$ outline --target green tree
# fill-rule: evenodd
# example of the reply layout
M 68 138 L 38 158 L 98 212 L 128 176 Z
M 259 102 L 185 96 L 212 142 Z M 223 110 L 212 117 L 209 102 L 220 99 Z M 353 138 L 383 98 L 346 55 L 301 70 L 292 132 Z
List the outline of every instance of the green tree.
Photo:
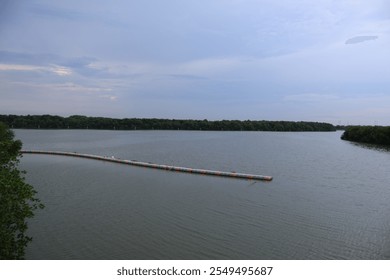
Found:
M 34 217 L 34 210 L 45 207 L 36 196 L 36 192 L 32 186 L 26 183 L 23 175 L 25 172 L 19 170 L 18 166 L 22 142 L 18 140 L 14 140 L 14 136 L 13 132 L 0 122 L 0 214 L 0 259 L 24 259 L 25 249 L 32 238 L 26 235 L 27 227 L 27 219 Z

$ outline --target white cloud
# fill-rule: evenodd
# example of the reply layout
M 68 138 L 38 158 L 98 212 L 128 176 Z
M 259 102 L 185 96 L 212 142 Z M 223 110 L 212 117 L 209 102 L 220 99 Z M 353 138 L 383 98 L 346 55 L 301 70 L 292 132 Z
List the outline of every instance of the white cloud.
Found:
M 31 65 L 27 65 L 9 64 L 0 64 L 0 71 L 41 71 L 45 69 L 45 67 Z
M 0 64 L 0 71 L 31 71 L 36 72 L 34 71 L 44 72 L 48 72 L 53 73 L 59 76 L 68 76 L 72 74 L 72 70 L 69 68 L 62 66 L 55 65 L 51 66 L 30 65 L 16 64 Z
M 118 97 L 114 95 L 100 95 L 101 98 L 107 99 L 111 101 L 117 101 Z
M 106 92 L 110 92 L 114 89 L 108 87 L 100 86 L 93 87 L 79 84 L 71 82 L 63 83 L 44 83 L 22 82 L 11 82 L 10 84 L 15 86 L 18 87 L 29 87 L 39 89 L 62 91 L 64 91 L 82 93 Z
M 40 85 L 46 87 L 47 87 L 58 90 L 72 91 L 75 92 L 109 92 L 113 90 L 111 88 L 101 87 L 92 87 L 79 84 L 71 83 L 73 82 L 67 82 L 69 83 L 54 84 L 50 84 Z
M 69 68 L 61 66 L 53 66 L 51 69 L 49 68 L 52 72 L 60 76 L 67 76 L 72 75 L 72 70 Z

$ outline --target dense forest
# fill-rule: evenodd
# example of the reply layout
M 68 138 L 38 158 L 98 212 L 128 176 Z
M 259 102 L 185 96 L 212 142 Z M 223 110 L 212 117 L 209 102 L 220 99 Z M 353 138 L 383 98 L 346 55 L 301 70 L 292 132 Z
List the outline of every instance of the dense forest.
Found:
M 341 137 L 341 139 L 346 140 L 358 142 L 374 144 L 383 145 L 390 145 L 390 126 L 384 127 L 386 126 L 347 126 L 345 131 Z
M 218 131 L 298 131 L 335 131 L 335 127 L 331 124 L 327 123 L 311 122 L 273 121 L 254 121 L 224 120 L 218 121 L 198 120 L 165 119 L 149 118 L 127 118 L 121 119 L 97 117 L 91 117 L 76 115 L 65 117 L 50 115 L 28 115 L 24 116 L 16 115 L 0 115 L 0 121 L 4 122 L 11 128 L 46 129 L 85 129 L 126 130 L 195 130 Z

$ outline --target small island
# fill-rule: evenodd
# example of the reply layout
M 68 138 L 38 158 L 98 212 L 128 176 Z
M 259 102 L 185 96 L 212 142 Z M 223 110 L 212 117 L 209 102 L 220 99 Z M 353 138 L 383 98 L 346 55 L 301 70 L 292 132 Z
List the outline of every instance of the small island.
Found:
M 390 126 L 348 126 L 345 130 L 340 139 L 351 141 L 363 143 L 373 144 L 380 145 L 390 145 Z
M 226 120 L 210 121 L 206 119 L 202 120 L 182 119 L 135 118 L 126 118 L 120 119 L 116 118 L 92 117 L 77 115 L 66 117 L 51 115 L 28 115 L 24 116 L 16 115 L 0 115 L 0 121 L 6 123 L 10 128 L 31 129 L 92 129 L 115 130 L 191 130 L 218 131 L 336 131 L 335 126 L 329 123 L 298 121 L 299 122 L 289 121 L 245 120 L 246 121 L 236 120 Z

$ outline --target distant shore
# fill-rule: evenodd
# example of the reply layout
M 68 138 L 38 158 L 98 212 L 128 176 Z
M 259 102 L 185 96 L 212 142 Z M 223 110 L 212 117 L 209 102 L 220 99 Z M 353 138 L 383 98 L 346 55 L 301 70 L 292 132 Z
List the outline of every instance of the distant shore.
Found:
M 92 129 L 115 130 L 192 130 L 219 131 L 336 131 L 336 127 L 330 123 L 299 121 L 298 122 L 290 121 L 244 120 L 246 121 L 234 120 L 222 120 L 218 121 L 183 119 L 168 119 L 146 118 L 127 118 L 119 119 L 115 118 L 91 117 L 77 115 L 66 117 L 51 115 L 0 115 L 0 121 L 6 123 L 10 128 L 37 129 Z

